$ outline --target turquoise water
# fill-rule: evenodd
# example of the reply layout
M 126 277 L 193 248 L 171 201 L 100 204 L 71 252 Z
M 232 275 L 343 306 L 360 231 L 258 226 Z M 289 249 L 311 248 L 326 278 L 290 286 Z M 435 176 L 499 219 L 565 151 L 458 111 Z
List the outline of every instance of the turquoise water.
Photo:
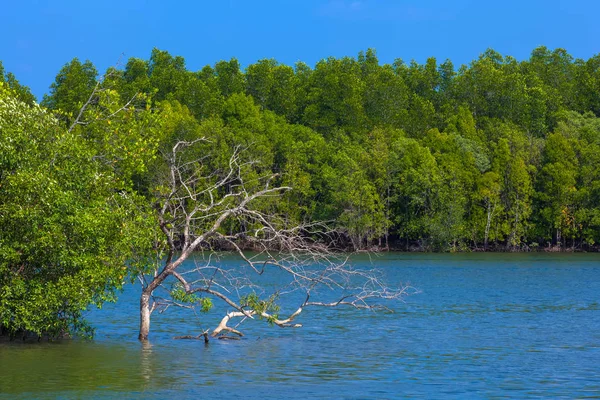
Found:
M 299 318 L 305 327 L 293 330 L 270 327 L 259 321 L 244 324 L 245 338 L 239 341 L 212 341 L 207 346 L 201 341 L 172 340 L 173 336 L 197 333 L 200 327 L 214 327 L 221 315 L 203 315 L 199 318 L 179 311 L 153 316 L 151 342 L 145 346 L 136 341 L 138 287 L 129 287 L 116 305 L 91 313 L 90 318 L 97 326 L 97 337 L 93 342 L 74 341 L 34 344 L 0 344 L 0 398 L 197 398 L 211 396 L 254 398 L 454 398 L 585 397 L 600 398 L 600 255 L 492 254 L 441 255 L 425 254 L 390 254 L 372 259 L 374 265 L 384 270 L 389 281 L 410 283 L 422 291 L 395 306 L 395 314 L 349 310 L 309 310 Z M 370 259 L 361 256 L 356 262 L 366 264 Z

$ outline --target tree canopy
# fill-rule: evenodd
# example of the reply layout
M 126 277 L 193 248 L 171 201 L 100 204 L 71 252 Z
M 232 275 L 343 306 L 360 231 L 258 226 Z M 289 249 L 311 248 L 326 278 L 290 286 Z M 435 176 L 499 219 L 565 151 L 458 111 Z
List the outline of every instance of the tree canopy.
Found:
M 93 305 L 100 307 L 106 301 L 111 301 L 130 273 L 142 260 L 135 257 L 148 247 L 143 239 L 149 228 L 137 211 L 138 195 L 129 189 L 122 173 L 118 168 L 117 154 L 111 152 L 91 134 L 95 129 L 89 129 L 86 136 L 77 130 L 69 131 L 50 113 L 36 104 L 30 105 L 19 100 L 19 93 L 0 82 L 0 223 L 2 227 L 0 238 L 0 326 L 11 334 L 22 332 L 57 335 L 74 330 L 86 333 L 88 328 L 81 319 L 82 311 Z
M 151 256 L 164 242 L 155 210 L 168 192 L 169 155 L 178 141 L 192 143 L 201 138 L 204 144 L 192 147 L 212 156 L 204 159 L 198 152 L 185 156 L 203 162 L 202 174 L 226 170 L 233 154 L 241 148 L 249 161 L 243 172 L 247 183 L 272 175 L 273 185 L 295 189 L 282 191 L 279 201 L 259 200 L 257 208 L 299 225 L 312 221 L 329 221 L 339 235 L 338 249 L 354 250 L 411 249 L 442 251 L 560 249 L 594 249 L 600 239 L 600 54 L 587 60 L 575 59 L 563 49 L 538 48 L 523 62 L 489 49 L 469 64 L 456 68 L 449 59 L 440 64 L 433 56 L 423 64 L 399 60 L 383 65 L 372 48 L 353 57 L 323 59 L 313 67 L 301 62 L 289 67 L 269 58 L 243 68 L 237 60 L 219 61 L 193 72 L 187 68 L 184 58 L 155 48 L 147 60 L 130 58 L 123 69 L 109 68 L 101 79 L 91 61 L 70 60 L 59 72 L 40 106 L 27 88 L 0 66 L 0 197 L 0 324 L 3 330 L 58 333 L 79 324 L 82 309 L 109 300 L 128 277 L 150 270 Z M 228 222 L 220 228 L 235 236 L 249 229 L 246 224 Z M 190 203 L 179 204 L 188 213 Z M 232 189 L 226 184 L 218 195 Z

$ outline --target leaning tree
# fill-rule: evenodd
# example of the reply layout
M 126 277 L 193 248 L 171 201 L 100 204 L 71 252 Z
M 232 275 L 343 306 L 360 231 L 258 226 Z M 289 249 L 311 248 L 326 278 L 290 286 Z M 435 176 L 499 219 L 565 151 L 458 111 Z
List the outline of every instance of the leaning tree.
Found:
M 295 320 L 306 307 L 335 307 L 344 306 L 366 309 L 385 307 L 388 302 L 400 299 L 410 291 L 409 287 L 387 287 L 377 270 L 355 268 L 336 251 L 336 235 L 323 224 L 292 221 L 281 208 L 279 199 L 292 189 L 282 184 L 284 180 L 250 151 L 231 145 L 241 137 L 213 132 L 203 135 L 198 123 L 185 108 L 173 100 L 154 104 L 144 95 L 122 98 L 119 89 L 123 83 L 120 71 L 111 69 L 103 78 L 87 86 L 89 97 L 67 120 L 66 132 L 81 140 L 90 154 L 87 166 L 97 167 L 96 179 L 110 180 L 103 188 L 126 209 L 127 224 L 117 220 L 115 236 L 124 240 L 123 248 L 114 246 L 120 257 L 108 264 L 108 269 L 116 274 L 117 280 L 99 280 L 109 291 L 122 286 L 125 275 L 138 276 L 142 284 L 140 303 L 140 341 L 149 339 L 151 313 L 177 306 L 209 311 L 214 301 L 221 301 L 229 309 L 216 321 L 212 336 L 241 335 L 240 329 L 229 324 L 234 319 L 260 319 L 281 327 L 299 327 Z M 223 249 L 237 254 L 241 264 L 233 266 L 219 261 L 217 257 Z M 228 129 L 221 121 L 205 121 L 200 126 L 209 130 Z M 277 286 L 265 287 L 264 278 L 278 275 Z M 285 317 L 279 306 L 297 302 Z M 62 91 L 55 90 L 51 96 L 60 98 Z M 201 334 L 208 340 L 208 331 Z M 156 253 L 150 258 L 151 247 Z
M 248 153 L 237 146 L 220 166 L 209 141 L 205 137 L 178 141 L 163 154 L 164 162 L 156 175 L 154 210 L 161 232 L 156 244 L 161 244 L 154 270 L 139 277 L 143 287 L 140 300 L 140 340 L 148 340 L 151 315 L 156 310 L 163 311 L 172 306 L 209 310 L 214 301 L 224 302 L 228 310 L 216 320 L 211 336 L 220 337 L 243 334 L 231 320 L 260 319 L 280 327 L 300 327 L 294 320 L 306 307 L 352 307 L 360 309 L 384 308 L 388 302 L 400 299 L 410 291 L 410 286 L 388 288 L 377 270 L 354 268 L 348 260 L 335 251 L 335 233 L 322 224 L 314 223 L 295 224 L 278 211 L 278 199 L 292 188 L 280 185 L 281 177 L 255 167 L 255 163 L 245 157 Z M 238 265 L 220 262 L 217 257 L 219 249 L 237 253 Z M 277 284 L 267 290 L 261 283 L 264 275 L 277 274 Z M 296 303 L 285 317 L 280 308 L 285 296 Z M 208 330 L 198 335 L 208 341 Z

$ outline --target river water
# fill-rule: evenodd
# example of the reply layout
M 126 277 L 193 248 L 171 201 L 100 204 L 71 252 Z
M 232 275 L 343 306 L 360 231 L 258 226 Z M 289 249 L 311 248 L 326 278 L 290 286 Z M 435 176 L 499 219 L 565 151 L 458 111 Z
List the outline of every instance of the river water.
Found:
M 209 314 L 198 317 L 180 312 L 153 315 L 151 341 L 144 345 L 137 342 L 137 306 L 139 287 L 129 286 L 116 304 L 91 313 L 89 317 L 98 330 L 94 341 L 73 340 L 49 343 L 0 343 L 0 398 L 165 398 L 236 397 L 253 399 L 280 398 L 500 398 L 533 397 L 565 398 L 600 397 L 600 256 L 588 254 L 387 254 L 379 257 L 357 257 L 354 261 L 359 264 L 371 264 L 384 270 L 389 281 L 410 283 L 421 291 L 394 307 L 395 313 L 376 313 L 352 310 L 310 309 L 300 317 L 304 327 L 299 329 L 280 329 L 255 320 L 244 324 L 245 338 L 238 341 L 217 341 L 173 340 L 174 335 L 197 334 L 200 324 L 214 326 L 220 316 Z

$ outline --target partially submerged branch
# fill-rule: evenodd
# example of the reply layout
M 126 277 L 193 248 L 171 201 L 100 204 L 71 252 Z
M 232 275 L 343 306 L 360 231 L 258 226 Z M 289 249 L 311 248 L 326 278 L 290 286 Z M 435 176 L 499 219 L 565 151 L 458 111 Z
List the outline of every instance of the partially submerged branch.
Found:
M 203 338 L 205 343 L 209 343 L 208 331 L 205 331 L 199 335 L 195 336 L 187 335 L 181 336 L 177 336 L 173 338 L 175 339 L 189 339 L 198 340 L 202 338 Z

